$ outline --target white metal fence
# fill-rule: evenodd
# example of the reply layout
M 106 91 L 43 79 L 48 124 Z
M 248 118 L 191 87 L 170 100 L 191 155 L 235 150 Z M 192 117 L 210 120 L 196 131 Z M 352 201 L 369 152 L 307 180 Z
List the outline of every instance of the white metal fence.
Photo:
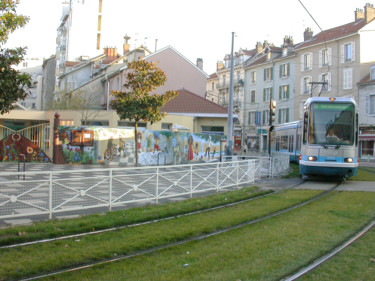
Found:
M 68 211 L 72 213 L 85 209 L 104 207 L 110 210 L 114 207 L 125 207 L 131 203 L 142 202 L 157 203 L 162 199 L 171 198 L 178 199 L 182 197 L 191 197 L 195 194 L 205 192 L 216 192 L 236 188 L 254 183 L 255 179 L 265 176 L 272 177 L 286 172 L 290 167 L 285 155 L 271 158 L 265 157 L 254 159 L 185 165 L 158 167 L 124 168 L 93 168 L 82 170 L 72 170 L 41 172 L 0 173 L 0 218 L 13 218 L 17 217 L 48 214 L 51 219 L 54 214 Z

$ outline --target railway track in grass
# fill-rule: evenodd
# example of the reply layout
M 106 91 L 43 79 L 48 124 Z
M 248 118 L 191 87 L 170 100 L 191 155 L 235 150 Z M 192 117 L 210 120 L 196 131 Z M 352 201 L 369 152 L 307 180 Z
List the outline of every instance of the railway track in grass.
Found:
M 246 221 L 217 230 L 191 237 L 186 238 L 181 240 L 152 247 L 132 252 L 128 254 L 118 255 L 114 257 L 101 259 L 76 266 L 72 266 L 45 273 L 43 273 L 23 279 L 18 280 L 34 280 L 57 275 L 69 272 L 72 272 L 93 267 L 99 265 L 107 264 L 127 259 L 149 253 L 155 252 L 164 249 L 188 243 L 189 242 L 201 240 L 236 229 L 253 224 L 278 216 L 299 208 L 311 203 L 321 198 L 326 196 L 338 188 L 341 183 L 341 180 L 329 189 L 313 197 L 302 202 L 286 208 L 285 209 L 268 214 L 255 219 L 251 219 Z M 227 205 L 213 208 L 210 210 L 232 206 L 238 203 L 232 203 Z M 304 183 L 302 182 L 286 189 L 290 189 Z M 185 215 L 174 216 L 175 219 L 189 214 L 183 214 Z M 27 245 L 21 245 L 17 247 L 27 247 Z M 152 221 L 144 223 L 152 223 Z M 41 241 L 38 243 L 46 243 Z M 196 214 L 201 211 L 193 213 Z M 91 233 L 86 235 L 92 235 Z M 276 192 L 271 194 L 278 193 Z
M 371 222 L 362 229 L 355 234 L 349 239 L 337 247 L 327 254 L 315 260 L 315 261 L 308 265 L 304 267 L 292 275 L 284 279 L 281 280 L 283 281 L 292 281 L 297 279 L 308 273 L 317 267 L 330 259 L 339 253 L 352 244 L 357 240 L 364 235 L 369 231 L 375 226 L 375 220 L 372 220 Z

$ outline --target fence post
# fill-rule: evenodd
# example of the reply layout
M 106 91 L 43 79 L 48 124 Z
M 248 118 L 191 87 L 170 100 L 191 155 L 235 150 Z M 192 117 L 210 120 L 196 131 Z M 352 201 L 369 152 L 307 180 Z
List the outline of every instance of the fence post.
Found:
M 239 187 L 238 184 L 239 186 L 239 173 L 240 161 L 237 161 L 237 167 L 236 171 L 237 169 L 236 178 L 236 189 L 240 188 Z
M 51 187 L 53 187 L 52 180 L 53 179 L 52 174 L 52 170 L 49 174 L 49 219 L 52 219 L 52 213 L 53 205 L 52 207 L 53 202 L 52 198 L 53 196 L 52 192 L 53 188 Z
M 109 211 L 112 211 L 112 191 L 113 175 L 113 171 L 111 168 L 109 171 Z
M 159 172 L 159 167 L 157 167 L 156 174 L 157 178 L 156 176 L 156 192 L 155 197 L 156 195 L 156 204 L 158 204 L 158 197 L 159 181 L 159 174 L 160 170 Z
M 217 194 L 219 190 L 219 180 L 220 166 L 221 161 L 217 163 L 217 169 L 216 167 L 217 173 L 217 179 L 216 190 Z

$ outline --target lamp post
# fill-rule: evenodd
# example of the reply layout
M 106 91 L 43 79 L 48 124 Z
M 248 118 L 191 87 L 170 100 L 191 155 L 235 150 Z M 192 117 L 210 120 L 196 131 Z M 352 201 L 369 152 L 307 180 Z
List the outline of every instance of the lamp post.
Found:
M 234 43 L 234 32 L 232 32 L 231 54 L 230 71 L 230 91 L 229 98 L 228 119 L 228 123 L 227 142 L 226 155 L 233 155 L 233 99 L 234 85 L 233 81 L 234 73 L 234 57 L 233 53 Z

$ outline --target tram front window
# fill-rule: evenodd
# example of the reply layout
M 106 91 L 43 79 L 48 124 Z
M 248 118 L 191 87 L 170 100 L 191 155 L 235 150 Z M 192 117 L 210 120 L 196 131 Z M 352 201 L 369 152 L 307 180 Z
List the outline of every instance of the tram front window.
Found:
M 315 103 L 311 105 L 309 128 L 309 144 L 334 145 L 354 145 L 354 108 L 353 104 L 339 103 Z

